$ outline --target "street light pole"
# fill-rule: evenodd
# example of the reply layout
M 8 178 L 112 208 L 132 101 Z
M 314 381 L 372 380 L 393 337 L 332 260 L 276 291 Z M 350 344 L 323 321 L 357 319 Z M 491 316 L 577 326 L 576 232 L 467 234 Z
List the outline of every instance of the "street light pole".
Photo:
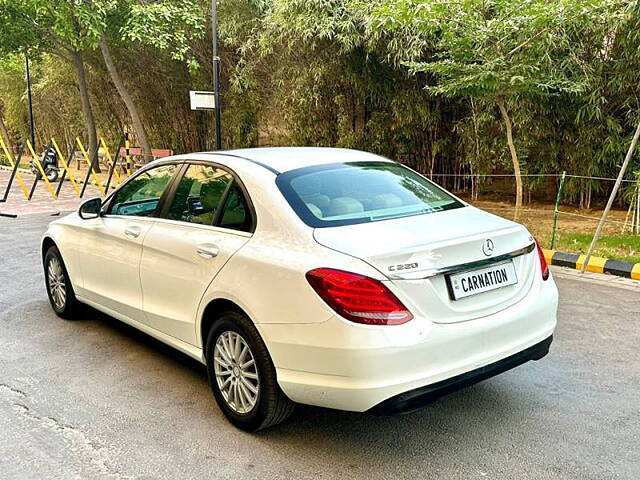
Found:
M 213 82 L 215 101 L 215 113 L 216 143 L 216 150 L 222 150 L 221 127 L 221 114 L 220 91 L 220 58 L 218 55 L 218 38 L 217 15 L 217 0 L 211 0 L 212 41 L 213 69 Z
M 32 100 L 31 80 L 30 78 L 29 61 L 28 57 L 25 53 L 25 71 L 27 88 L 28 110 L 30 131 L 31 145 L 36 149 L 35 140 L 35 130 L 33 113 Z

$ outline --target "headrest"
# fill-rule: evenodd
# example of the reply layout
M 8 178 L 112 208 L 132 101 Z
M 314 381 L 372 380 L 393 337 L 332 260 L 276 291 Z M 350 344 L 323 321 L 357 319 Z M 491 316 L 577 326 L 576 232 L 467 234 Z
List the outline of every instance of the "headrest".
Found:
M 350 197 L 338 197 L 331 200 L 329 209 L 330 215 L 334 216 L 341 215 L 363 212 L 364 208 L 362 203 L 354 198 Z

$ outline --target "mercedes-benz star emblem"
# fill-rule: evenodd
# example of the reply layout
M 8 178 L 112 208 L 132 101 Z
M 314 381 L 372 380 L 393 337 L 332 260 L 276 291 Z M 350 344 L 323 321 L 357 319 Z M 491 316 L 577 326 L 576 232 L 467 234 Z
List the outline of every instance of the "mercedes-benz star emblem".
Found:
M 493 254 L 494 250 L 494 242 L 490 239 L 486 239 L 483 244 L 482 248 L 483 252 L 486 256 L 490 256 Z

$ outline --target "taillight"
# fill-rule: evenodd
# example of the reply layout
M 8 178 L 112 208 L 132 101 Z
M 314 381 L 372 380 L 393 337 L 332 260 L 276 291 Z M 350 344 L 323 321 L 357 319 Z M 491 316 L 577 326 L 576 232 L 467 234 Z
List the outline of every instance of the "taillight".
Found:
M 326 268 L 320 268 L 309 271 L 306 275 L 307 280 L 320 297 L 335 311 L 340 315 L 349 320 L 357 323 L 373 325 L 399 325 L 407 322 L 414 317 L 396 296 L 380 281 L 361 275 L 344 271 Z
M 548 265 L 546 259 L 542 250 L 539 244 L 536 241 L 536 246 L 541 268 L 542 276 L 543 280 L 547 280 L 548 279 L 550 274 Z

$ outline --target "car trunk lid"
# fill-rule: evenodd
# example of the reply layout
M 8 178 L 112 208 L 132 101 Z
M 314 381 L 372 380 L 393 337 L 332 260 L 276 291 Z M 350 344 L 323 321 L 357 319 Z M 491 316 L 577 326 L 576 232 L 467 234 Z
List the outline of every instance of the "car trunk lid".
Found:
M 458 209 L 422 215 L 345 226 L 315 229 L 314 236 L 317 242 L 325 246 L 362 259 L 372 265 L 387 277 L 406 305 L 436 323 L 452 323 L 490 315 L 519 301 L 530 289 L 535 268 L 532 236 L 523 226 L 467 205 Z M 517 283 L 468 296 L 454 300 L 448 277 L 458 272 L 484 268 L 488 265 L 501 265 L 512 263 Z

